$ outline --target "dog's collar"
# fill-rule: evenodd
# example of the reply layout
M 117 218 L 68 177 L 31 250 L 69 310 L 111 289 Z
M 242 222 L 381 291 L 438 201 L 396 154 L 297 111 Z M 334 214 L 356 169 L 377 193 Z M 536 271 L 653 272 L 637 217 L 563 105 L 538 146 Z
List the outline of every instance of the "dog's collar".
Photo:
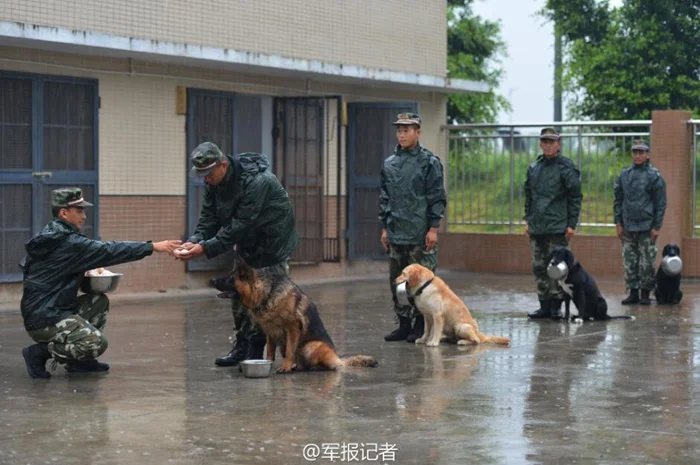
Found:
M 424 290 L 431 284 L 434 278 L 432 278 L 426 282 L 414 293 L 412 297 L 415 297 L 421 295 Z

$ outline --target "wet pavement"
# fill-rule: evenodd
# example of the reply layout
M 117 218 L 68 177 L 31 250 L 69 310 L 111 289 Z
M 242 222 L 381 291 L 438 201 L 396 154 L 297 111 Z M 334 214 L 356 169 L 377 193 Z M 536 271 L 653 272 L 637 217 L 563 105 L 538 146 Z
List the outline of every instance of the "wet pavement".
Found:
M 676 307 L 621 307 L 621 283 L 601 282 L 613 314 L 633 314 L 637 320 L 579 324 L 528 321 L 524 314 L 536 306 L 531 277 L 447 273 L 442 276 L 467 303 L 486 334 L 511 336 L 512 348 L 485 346 L 474 348 L 443 344 L 438 348 L 384 342 L 382 336 L 394 327 L 385 280 L 305 286 L 305 290 L 319 305 L 322 318 L 341 355 L 372 354 L 381 364 L 375 369 L 353 369 L 340 373 L 300 373 L 247 380 L 234 368 L 215 368 L 213 358 L 229 351 L 232 319 L 226 302 L 218 299 L 168 300 L 113 306 L 105 333 L 111 345 L 102 359 L 113 366 L 109 375 L 68 375 L 60 366 L 49 381 L 29 379 L 20 352 L 30 340 L 22 328 L 19 311 L 0 312 L 0 464 L 279 464 L 330 463 L 531 464 L 594 463 L 598 464 L 697 463 L 699 449 L 700 391 L 698 387 L 700 346 L 700 285 L 686 283 L 684 303 Z

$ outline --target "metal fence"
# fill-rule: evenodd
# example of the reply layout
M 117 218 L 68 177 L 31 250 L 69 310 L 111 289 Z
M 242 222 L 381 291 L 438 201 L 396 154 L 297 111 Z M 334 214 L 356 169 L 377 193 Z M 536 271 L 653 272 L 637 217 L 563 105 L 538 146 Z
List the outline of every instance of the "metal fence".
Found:
M 513 124 L 477 124 L 444 126 L 449 152 L 446 173 L 449 199 L 447 217 L 447 228 L 451 232 L 521 233 L 525 224 L 523 220 L 525 199 L 523 189 L 527 168 L 541 153 L 539 145 L 539 132 L 542 127 L 553 126 L 560 130 L 563 156 L 571 158 L 581 171 L 583 198 L 579 232 L 590 234 L 614 234 L 613 191 L 614 178 L 623 167 L 631 164 L 631 147 L 633 138 L 650 138 L 651 120 L 634 121 L 613 121 Z
M 697 160 L 700 156 L 700 146 L 699 142 L 700 134 L 700 120 L 690 120 L 689 122 L 692 132 L 692 140 L 691 151 L 693 168 L 692 173 L 692 205 L 691 209 L 693 230 L 693 237 L 700 235 L 700 226 L 698 223 L 700 216 L 698 210 L 700 203 L 698 197 L 700 193 L 698 190 L 698 181 L 700 165 Z

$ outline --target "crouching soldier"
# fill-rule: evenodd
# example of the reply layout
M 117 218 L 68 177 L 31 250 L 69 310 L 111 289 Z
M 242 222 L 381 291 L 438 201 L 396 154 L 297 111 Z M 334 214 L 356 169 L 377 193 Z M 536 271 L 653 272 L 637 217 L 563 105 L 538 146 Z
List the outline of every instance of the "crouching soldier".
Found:
M 24 276 L 21 310 L 25 328 L 30 336 L 37 343 L 22 349 L 29 375 L 33 378 L 48 378 L 52 375 L 45 370 L 46 362 L 51 358 L 63 365 L 70 372 L 92 372 L 109 370 L 108 364 L 98 362 L 97 358 L 107 349 L 107 341 L 102 333 L 109 308 L 109 301 L 104 294 L 97 295 L 87 294 L 77 297 L 78 290 L 86 271 L 99 267 L 104 267 L 139 260 L 156 252 L 172 254 L 182 241 L 142 242 L 112 241 L 105 242 L 90 239 L 79 232 L 86 219 L 85 207 L 93 206 L 84 199 L 80 188 L 63 188 L 52 191 L 52 210 L 54 218 L 41 232 L 29 240 L 25 246 L 27 253 L 21 264 Z

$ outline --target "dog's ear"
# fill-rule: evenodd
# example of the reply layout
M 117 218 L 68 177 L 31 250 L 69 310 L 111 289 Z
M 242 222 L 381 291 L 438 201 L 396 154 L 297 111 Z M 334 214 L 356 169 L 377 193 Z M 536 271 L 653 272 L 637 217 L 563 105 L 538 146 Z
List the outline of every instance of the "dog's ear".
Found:
M 238 280 L 246 282 L 252 282 L 255 277 L 253 268 L 249 266 L 246 262 L 234 248 L 233 255 L 233 267 L 231 275 L 234 280 Z

